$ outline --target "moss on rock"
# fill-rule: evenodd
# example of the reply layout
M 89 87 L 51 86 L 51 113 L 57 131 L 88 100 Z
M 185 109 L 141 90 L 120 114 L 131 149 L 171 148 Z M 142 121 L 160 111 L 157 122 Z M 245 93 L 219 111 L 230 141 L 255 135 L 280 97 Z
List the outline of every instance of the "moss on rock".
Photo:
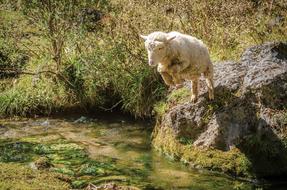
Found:
M 207 169 L 213 171 L 217 171 L 227 173 L 231 175 L 245 177 L 253 177 L 251 163 L 243 153 L 241 153 L 239 149 L 235 148 L 229 151 L 224 151 L 213 149 L 200 149 L 195 147 L 190 144 L 181 144 L 169 128 L 164 128 L 164 130 L 157 130 L 157 134 L 154 135 L 153 144 L 156 149 L 163 153 L 168 155 L 174 159 L 180 160 L 194 167 Z M 162 126 L 158 125 L 155 127 L 158 128 Z

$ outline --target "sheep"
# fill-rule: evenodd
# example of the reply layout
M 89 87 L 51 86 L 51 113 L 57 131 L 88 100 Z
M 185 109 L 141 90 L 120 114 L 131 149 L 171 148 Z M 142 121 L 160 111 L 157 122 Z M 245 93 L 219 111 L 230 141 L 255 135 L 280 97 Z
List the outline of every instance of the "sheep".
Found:
M 209 54 L 207 47 L 203 43 L 202 41 L 192 36 L 176 32 L 165 33 L 163 32 L 154 32 L 146 36 L 144 35 L 140 35 L 145 41 L 145 47 L 148 53 L 148 62 L 150 66 L 157 66 L 157 70 L 161 75 L 165 83 L 169 86 L 173 86 L 177 84 L 182 84 L 186 80 L 191 81 L 191 101 L 196 103 L 198 96 L 198 80 L 202 73 L 205 77 L 207 86 L 210 100 L 214 99 L 213 67 Z

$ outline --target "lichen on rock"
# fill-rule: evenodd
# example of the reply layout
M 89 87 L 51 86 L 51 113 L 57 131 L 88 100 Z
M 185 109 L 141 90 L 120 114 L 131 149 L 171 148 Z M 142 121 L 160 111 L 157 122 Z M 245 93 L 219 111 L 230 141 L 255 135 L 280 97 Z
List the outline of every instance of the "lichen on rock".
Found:
M 178 101 L 177 103 L 167 100 L 165 113 L 158 120 L 153 136 L 154 136 L 153 144 L 158 149 L 165 153 L 186 161 L 191 165 L 195 166 L 228 173 L 237 176 L 252 177 L 262 177 L 287 174 L 287 158 L 286 133 L 287 125 L 285 121 L 287 106 L 287 43 L 279 42 L 274 42 L 252 47 L 246 50 L 243 54 L 239 62 L 230 61 L 214 64 L 215 86 L 215 101 L 208 101 L 207 96 L 207 90 L 202 83 L 205 81 L 200 81 L 202 88 L 199 99 L 197 103 Z

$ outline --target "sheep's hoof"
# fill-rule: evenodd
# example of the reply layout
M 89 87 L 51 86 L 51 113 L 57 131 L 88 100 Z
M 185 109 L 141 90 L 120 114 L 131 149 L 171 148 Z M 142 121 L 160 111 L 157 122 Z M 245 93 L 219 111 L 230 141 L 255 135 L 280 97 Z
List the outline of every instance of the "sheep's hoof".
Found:
M 191 95 L 191 102 L 193 103 L 197 102 L 197 96 L 195 95 Z
M 168 91 L 169 93 L 173 91 L 174 89 L 175 91 L 175 86 L 169 86 Z
M 214 100 L 214 95 L 213 94 L 209 94 L 209 100 Z
M 176 84 L 175 87 L 176 90 L 182 88 L 183 86 L 183 84 Z

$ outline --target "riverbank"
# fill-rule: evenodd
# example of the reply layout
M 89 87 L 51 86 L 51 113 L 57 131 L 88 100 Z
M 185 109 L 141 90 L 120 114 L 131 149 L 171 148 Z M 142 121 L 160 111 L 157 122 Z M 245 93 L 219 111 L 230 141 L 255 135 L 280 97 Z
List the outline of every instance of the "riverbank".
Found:
M 185 93 L 188 89 L 180 89 L 173 92 L 168 101 L 159 105 L 158 110 L 159 110 L 157 124 L 154 131 L 154 137 L 153 144 L 160 151 L 186 163 L 193 167 L 228 173 L 229 175 L 250 178 L 260 178 L 276 176 L 285 176 L 287 171 L 286 165 L 287 161 L 287 148 L 286 144 L 287 136 L 286 129 L 287 125 L 286 121 L 287 115 L 286 89 L 287 79 L 287 43 L 268 43 L 261 45 L 248 48 L 242 56 L 240 62 L 228 62 L 215 64 L 215 91 L 216 97 L 214 101 L 208 101 L 203 81 L 200 85 L 202 87 L 201 95 L 198 102 L 194 104 L 189 101 L 189 96 Z

